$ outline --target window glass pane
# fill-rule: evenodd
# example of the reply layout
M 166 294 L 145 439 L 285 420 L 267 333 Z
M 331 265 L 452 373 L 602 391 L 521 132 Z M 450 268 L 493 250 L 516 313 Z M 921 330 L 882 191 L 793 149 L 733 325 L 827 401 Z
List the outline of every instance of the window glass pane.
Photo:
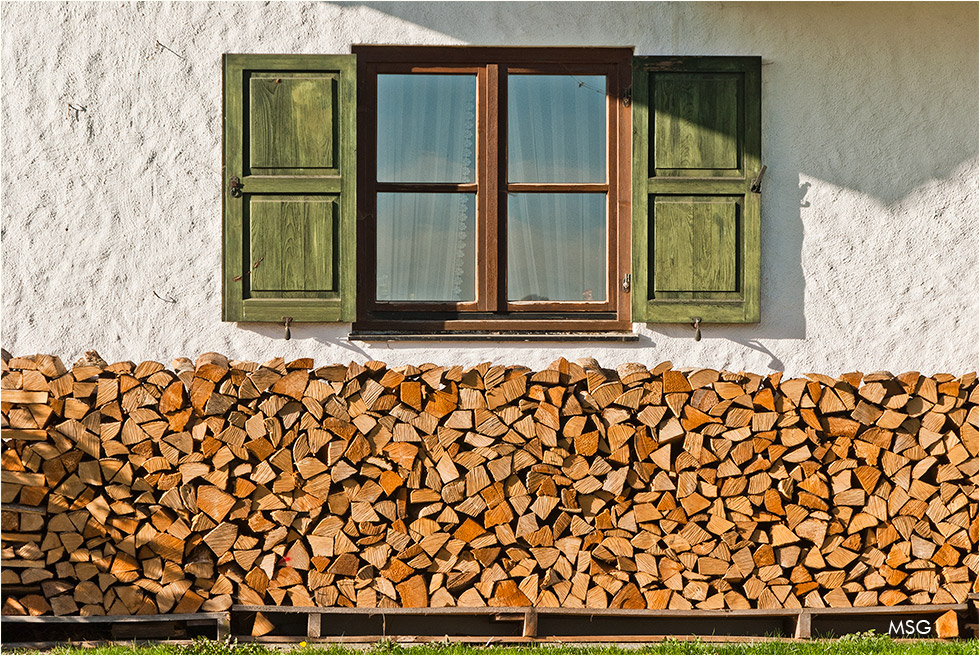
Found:
M 377 180 L 381 182 L 471 182 L 475 181 L 476 75 L 398 74 L 382 74 L 377 77 L 378 94 L 377 139 Z
M 507 213 L 508 271 L 508 301 L 606 301 L 606 194 L 566 194 L 524 193 L 508 195 Z
M 475 266 L 476 262 L 475 195 L 459 193 L 379 193 L 377 197 L 377 299 L 382 301 L 475 301 Z
M 513 182 L 536 183 L 560 182 L 565 183 L 606 182 L 606 110 L 605 106 L 606 78 L 598 75 L 512 75 L 507 78 L 508 141 L 508 181 Z

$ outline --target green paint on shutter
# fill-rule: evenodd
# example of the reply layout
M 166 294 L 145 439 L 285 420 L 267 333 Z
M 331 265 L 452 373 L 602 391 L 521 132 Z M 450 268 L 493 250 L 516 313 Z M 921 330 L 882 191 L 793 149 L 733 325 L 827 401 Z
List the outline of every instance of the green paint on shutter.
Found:
M 285 315 L 296 321 L 353 321 L 355 304 L 355 56 L 277 55 L 224 55 L 223 319 L 227 321 L 281 321 Z M 231 178 L 239 179 L 241 193 L 233 193 Z
M 281 73 L 277 76 L 256 74 L 250 77 L 249 96 L 250 159 L 252 168 L 294 169 L 299 168 L 331 168 L 333 164 L 333 102 L 335 78 L 331 76 L 310 77 L 300 74 Z
M 736 205 L 729 200 L 660 198 L 654 203 L 654 291 L 697 292 L 709 291 L 726 292 L 736 291 Z
M 634 60 L 633 99 L 634 150 L 633 155 L 633 320 L 648 322 L 689 322 L 697 316 L 705 322 L 759 322 L 761 212 L 760 195 L 749 189 L 761 166 L 761 59 L 757 57 L 639 57 Z
M 258 263 L 252 275 L 251 286 L 252 291 L 329 291 L 334 289 L 333 264 L 334 202 L 314 197 L 289 197 L 271 196 L 255 198 L 250 205 L 248 221 L 250 229 L 250 262 Z
M 653 91 L 654 127 L 654 169 L 664 169 L 668 175 L 670 169 L 710 171 L 737 169 L 739 160 L 738 145 L 738 76 L 733 74 L 716 75 L 664 74 L 656 77 Z

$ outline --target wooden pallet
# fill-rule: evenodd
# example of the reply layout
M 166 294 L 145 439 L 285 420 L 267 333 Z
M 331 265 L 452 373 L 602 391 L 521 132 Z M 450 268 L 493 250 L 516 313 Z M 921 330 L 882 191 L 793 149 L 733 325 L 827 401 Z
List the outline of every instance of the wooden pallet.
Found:
M 9 646 L 7 638 L 16 638 L 20 643 L 33 634 L 43 634 L 45 638 L 78 639 L 104 638 L 115 640 L 161 640 L 185 637 L 196 634 L 201 634 L 204 628 L 213 628 L 213 637 L 218 640 L 226 640 L 230 634 L 230 613 L 225 612 L 122 616 L 4 616 L 0 621 L 5 646 Z
M 980 594 L 976 593 L 970 593 L 967 602 L 968 608 L 967 618 L 964 627 L 965 634 L 972 634 L 972 638 L 980 637 Z
M 115 616 L 2 616 L 3 635 L 34 646 L 54 640 L 169 640 L 207 633 L 222 641 L 232 635 L 243 641 L 289 643 L 303 640 L 342 643 L 372 643 L 387 639 L 417 643 L 447 641 L 480 644 L 560 642 L 588 642 L 641 643 L 661 641 L 667 638 L 712 641 L 804 640 L 817 636 L 839 635 L 872 629 L 887 635 L 890 622 L 933 621 L 951 609 L 964 619 L 964 634 L 971 632 L 970 618 L 976 621 L 974 606 L 967 604 L 851 608 L 761 609 L 728 611 L 549 608 L 337 608 L 269 606 L 234 606 L 227 612 L 162 615 Z M 250 631 L 259 612 L 273 628 L 266 635 L 253 637 Z
M 372 642 L 383 639 L 412 637 L 415 642 L 446 640 L 469 642 L 543 642 L 551 641 L 602 642 L 648 642 L 671 637 L 692 637 L 726 639 L 771 638 L 781 634 L 786 638 L 808 639 L 817 635 L 836 635 L 872 629 L 888 635 L 889 623 L 910 618 L 934 620 L 950 609 L 964 616 L 969 610 L 968 604 L 848 608 L 760 609 L 727 611 L 542 608 L 338 608 L 259 606 L 232 606 L 232 632 L 242 640 L 269 641 L 312 640 L 331 642 Z M 251 628 L 259 612 L 274 628 L 264 636 L 250 637 Z

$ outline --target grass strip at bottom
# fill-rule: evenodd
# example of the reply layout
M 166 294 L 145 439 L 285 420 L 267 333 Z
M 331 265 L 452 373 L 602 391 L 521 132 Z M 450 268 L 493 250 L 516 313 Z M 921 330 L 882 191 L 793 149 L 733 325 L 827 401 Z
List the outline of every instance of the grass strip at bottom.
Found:
M 512 655 L 519 656 L 570 654 L 575 655 L 632 655 L 685 654 L 704 655 L 759 654 L 977 654 L 980 644 L 977 639 L 955 640 L 898 640 L 871 631 L 863 633 L 846 635 L 839 638 L 792 641 L 762 638 L 751 641 L 713 642 L 669 639 L 662 641 L 635 645 L 564 643 L 547 643 L 532 645 L 486 646 L 449 642 L 421 643 L 401 643 L 390 639 L 362 647 L 333 643 L 300 643 L 284 646 L 248 642 L 222 641 L 199 638 L 190 643 L 112 643 L 95 647 L 86 647 L 68 644 L 42 650 L 22 649 L 2 649 L 3 654 L 43 654 L 118 655 L 144 656 L 154 654 L 180 656 L 199 654 L 209 656 L 226 654 L 292 656 L 319 655 L 357 655 L 368 654 L 401 655 L 431 654 L 442 655 L 472 654 L 482 656 Z

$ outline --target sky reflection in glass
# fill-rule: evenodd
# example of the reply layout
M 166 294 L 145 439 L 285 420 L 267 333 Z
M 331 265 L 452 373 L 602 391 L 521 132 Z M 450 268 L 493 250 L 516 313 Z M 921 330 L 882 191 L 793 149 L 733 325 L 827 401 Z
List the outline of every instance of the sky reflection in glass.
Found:
M 508 301 L 602 301 L 606 300 L 606 224 L 605 215 L 606 195 L 602 193 L 524 193 L 508 195 Z
M 476 75 L 410 74 L 383 74 L 377 76 L 378 94 L 377 141 L 377 181 L 382 182 L 428 182 L 465 183 L 475 181 Z
M 600 75 L 511 75 L 507 77 L 508 131 L 508 181 L 518 183 L 600 183 L 606 181 L 606 78 Z
M 475 299 L 476 241 L 475 218 L 475 195 L 466 193 L 379 193 L 377 197 L 377 299 L 383 301 L 471 301 Z

